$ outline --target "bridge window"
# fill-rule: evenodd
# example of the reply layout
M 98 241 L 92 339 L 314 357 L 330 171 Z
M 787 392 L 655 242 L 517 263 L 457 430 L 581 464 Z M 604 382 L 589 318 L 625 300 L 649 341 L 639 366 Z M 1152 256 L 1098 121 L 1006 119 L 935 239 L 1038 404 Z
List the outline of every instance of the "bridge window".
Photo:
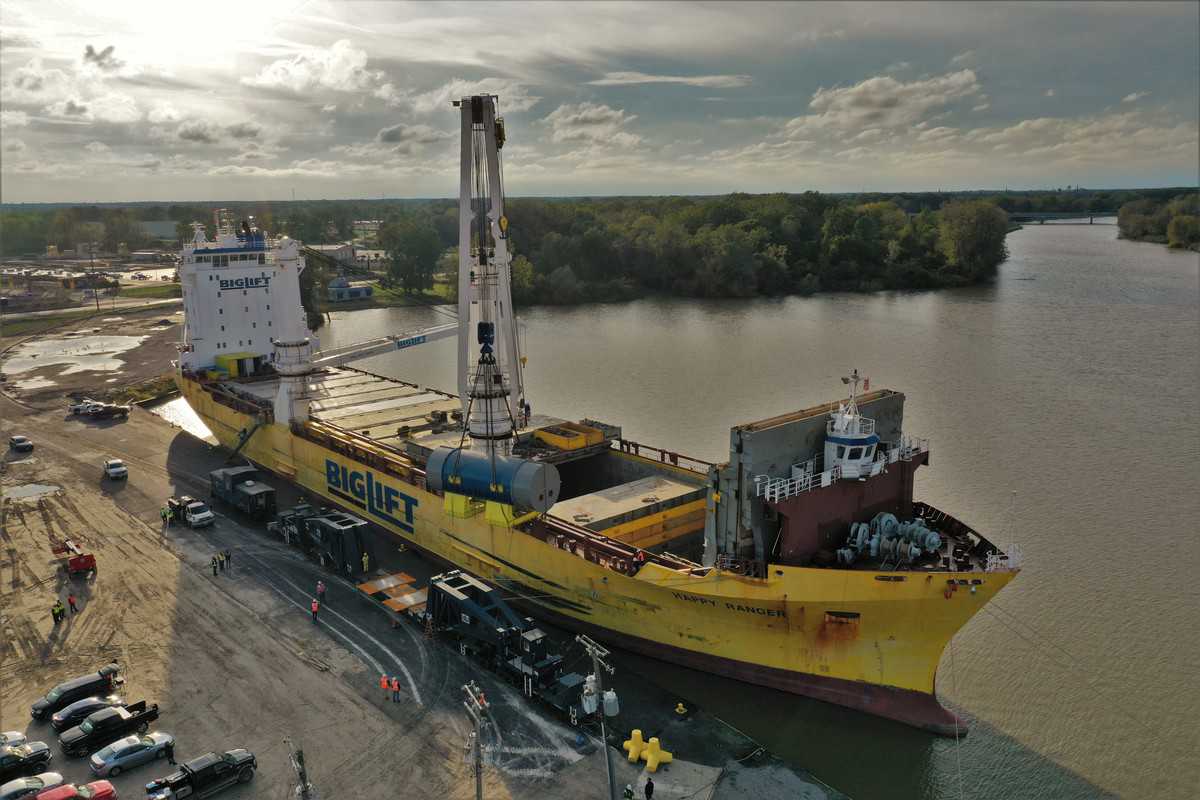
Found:
M 213 279 L 213 275 L 211 274 L 209 274 L 208 278 L 211 282 Z
M 268 327 L 271 327 L 272 325 L 271 321 L 269 319 L 268 321 Z
M 265 264 L 265 254 L 261 253 L 258 256 L 258 262 L 261 266 L 261 264 Z
M 220 329 L 223 333 L 225 330 L 225 326 L 221 324 Z
M 854 447 L 850 449 L 848 456 L 849 460 L 857 460 L 861 457 L 862 448 Z
M 842 445 L 837 445 L 837 458 L 841 459 L 845 457 L 846 447 Z
M 256 322 L 252 322 L 252 328 L 256 328 Z
M 243 291 L 243 295 L 246 296 L 247 294 L 247 290 L 244 289 Z
M 224 255 L 223 255 L 219 258 L 221 258 L 221 266 L 228 266 L 228 256 Z

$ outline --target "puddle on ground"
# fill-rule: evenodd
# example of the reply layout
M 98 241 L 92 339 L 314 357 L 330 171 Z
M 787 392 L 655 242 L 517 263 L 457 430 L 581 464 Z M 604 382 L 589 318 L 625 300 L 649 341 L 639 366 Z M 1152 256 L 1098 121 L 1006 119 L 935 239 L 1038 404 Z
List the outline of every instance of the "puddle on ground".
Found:
M 54 382 L 43 377 L 35 377 L 21 380 L 14 382 L 15 387 L 19 390 L 29 391 L 38 389 L 49 388 L 56 385 Z
M 105 322 L 109 322 L 122 321 L 124 318 L 120 316 L 116 316 L 112 317 L 104 317 L 101 321 Z
M 3 495 L 4 499 L 33 499 L 52 494 L 61 491 L 61 487 L 55 485 L 33 484 L 25 484 L 12 487 L 6 487 L 0 488 L 0 491 Z
M 123 368 L 123 363 L 117 356 L 140 345 L 148 336 L 95 335 L 86 337 L 45 339 L 27 342 L 18 347 L 4 365 L 4 372 L 13 375 L 52 365 L 64 365 L 67 367 L 59 374 L 66 375 L 88 371 L 115 371 Z

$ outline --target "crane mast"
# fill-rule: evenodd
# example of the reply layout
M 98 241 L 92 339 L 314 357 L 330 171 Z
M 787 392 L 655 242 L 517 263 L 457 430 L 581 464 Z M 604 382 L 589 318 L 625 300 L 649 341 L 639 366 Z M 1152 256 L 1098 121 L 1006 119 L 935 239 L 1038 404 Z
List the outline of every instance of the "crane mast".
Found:
M 503 143 L 503 124 L 496 114 L 496 96 L 476 95 L 454 102 L 461 110 L 461 141 L 459 267 L 458 287 L 459 309 L 459 387 L 467 429 L 475 449 L 496 457 L 511 455 L 513 440 L 525 403 L 525 397 L 515 316 L 512 309 L 510 281 L 511 256 L 509 252 L 499 151 Z

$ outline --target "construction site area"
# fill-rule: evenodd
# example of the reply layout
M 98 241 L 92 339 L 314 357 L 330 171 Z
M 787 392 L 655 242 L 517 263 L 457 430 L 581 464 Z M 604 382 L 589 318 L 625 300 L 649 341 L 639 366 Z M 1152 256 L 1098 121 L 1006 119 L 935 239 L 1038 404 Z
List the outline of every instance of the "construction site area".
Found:
M 67 413 L 68 403 L 91 390 L 160 378 L 164 349 L 179 322 L 151 314 L 142 319 L 89 320 L 31 340 L 2 339 L 0 433 L 30 438 L 33 451 L 7 450 L 0 471 L 0 729 L 49 743 L 55 755 L 47 767 L 74 784 L 94 780 L 85 758 L 67 758 L 48 723 L 30 719 L 30 705 L 58 683 L 116 662 L 124 681 L 118 690 L 124 701 L 156 703 L 161 713 L 153 729 L 174 735 L 178 762 L 242 747 L 255 755 L 258 769 L 252 781 L 222 793 L 222 797 L 284 798 L 302 796 L 295 755 L 301 749 L 311 798 L 477 797 L 473 727 L 464 687 L 473 683 L 487 705 L 478 739 L 483 798 L 603 798 L 608 790 L 604 747 L 595 720 L 572 720 L 463 654 L 458 645 L 399 617 L 371 597 L 390 581 L 420 586 L 447 570 L 372 526 L 375 586 L 331 572 L 251 518 L 210 497 L 209 472 L 228 466 L 230 453 L 137 406 L 126 419 L 95 420 Z M 615 797 L 629 786 L 640 799 L 649 776 L 658 798 L 836 798 L 842 795 L 648 677 L 620 667 L 601 676 L 619 698 L 619 711 L 606 721 Z M 91 362 L 77 359 L 67 369 L 29 368 L 31 352 L 47 363 L 69 343 L 135 333 L 140 339 Z M 183 494 L 209 501 L 216 520 L 204 528 L 162 521 L 165 500 Z M 567 672 L 592 673 L 593 660 L 571 635 L 542 624 Z M 651 774 L 644 761 L 630 763 L 622 746 L 636 728 L 674 756 Z M 157 761 L 111 780 L 122 797 L 141 797 L 146 783 L 175 769 Z M 285 481 L 267 477 L 281 510 L 307 499 Z M 65 566 L 74 551 L 95 557 L 95 570 L 72 576 Z M 73 595 L 77 609 L 55 623 L 50 608 Z M 129 477 L 115 481 L 105 472 L 108 459 L 122 460 Z M 319 580 L 328 587 L 318 614 L 310 613 Z M 380 675 L 397 678 L 399 693 L 381 690 Z M 8 371 L 15 358 L 27 359 L 20 376 Z M 213 566 L 217 552 L 230 554 L 224 568 Z

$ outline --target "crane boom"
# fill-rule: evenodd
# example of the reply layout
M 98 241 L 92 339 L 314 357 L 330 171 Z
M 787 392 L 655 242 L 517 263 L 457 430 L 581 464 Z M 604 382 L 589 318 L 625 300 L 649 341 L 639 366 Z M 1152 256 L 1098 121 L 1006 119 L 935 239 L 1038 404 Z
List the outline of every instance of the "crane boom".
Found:
M 321 351 L 315 354 L 312 363 L 314 368 L 331 368 L 396 350 L 406 349 L 437 340 L 457 336 L 460 324 L 454 322 L 384 337 Z

